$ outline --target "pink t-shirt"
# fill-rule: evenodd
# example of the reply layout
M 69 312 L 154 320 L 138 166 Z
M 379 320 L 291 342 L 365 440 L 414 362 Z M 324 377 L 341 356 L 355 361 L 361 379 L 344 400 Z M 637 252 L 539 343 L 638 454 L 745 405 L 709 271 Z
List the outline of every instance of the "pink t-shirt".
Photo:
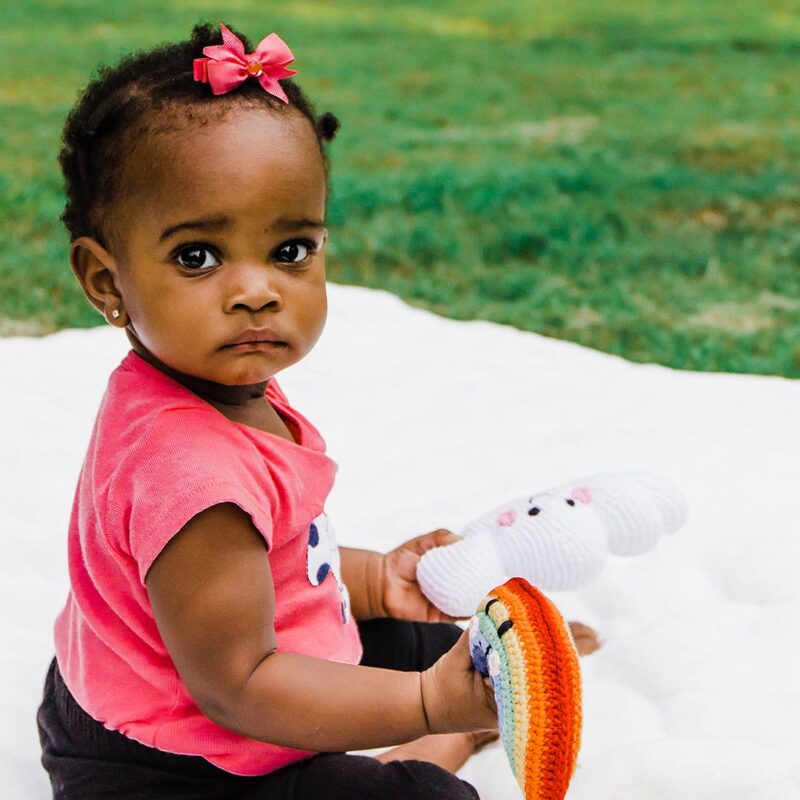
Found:
M 99 410 L 75 494 L 68 540 L 70 590 L 65 607 L 55 622 L 56 657 L 67 686 L 81 707 L 93 718 L 143 744 L 174 753 L 199 755 L 225 770 L 242 775 L 265 774 L 311 755 L 308 751 L 285 748 L 244 737 L 214 723 L 202 714 L 181 680 L 158 632 L 144 582 L 148 569 L 165 545 L 193 516 L 215 504 L 233 502 L 247 512 L 266 542 L 275 591 L 275 627 L 278 649 L 355 665 L 362 653 L 357 627 L 349 612 L 347 590 L 341 582 L 336 543 L 324 509 L 338 467 L 325 453 L 325 443 L 313 425 L 291 406 L 273 376 L 265 394 L 292 433 L 296 442 L 227 419 L 222 413 L 131 351 L 113 372 Z

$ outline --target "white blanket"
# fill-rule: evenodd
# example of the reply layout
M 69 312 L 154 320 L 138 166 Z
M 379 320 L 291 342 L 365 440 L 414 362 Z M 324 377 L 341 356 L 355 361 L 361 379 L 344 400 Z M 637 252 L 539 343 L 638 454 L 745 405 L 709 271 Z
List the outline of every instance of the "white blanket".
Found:
M 584 591 L 551 595 L 566 616 L 595 626 L 606 641 L 602 650 L 584 660 L 584 739 L 569 800 L 791 800 L 800 799 L 800 539 L 795 513 L 800 475 L 800 383 L 778 378 L 680 372 L 653 365 L 638 365 L 578 346 L 491 323 L 451 321 L 411 307 L 389 293 L 330 284 L 329 324 L 316 348 L 304 361 L 277 376 L 291 401 L 320 429 L 340 470 L 327 508 L 342 544 L 386 550 L 405 539 L 441 526 L 454 530 L 504 500 L 578 476 L 609 471 L 644 470 L 669 476 L 689 498 L 688 524 L 649 554 L 633 559 L 610 558 L 600 578 Z M 3 713 L 0 717 L 0 770 L 5 798 L 40 800 L 51 795 L 39 758 L 34 716 L 52 649 L 52 623 L 66 596 L 66 530 L 72 495 L 106 378 L 128 349 L 124 334 L 108 328 L 64 331 L 46 338 L 0 338 L 0 442 L 0 601 Z M 520 796 L 498 744 L 473 757 L 460 774 L 475 784 L 484 800 L 504 800 Z

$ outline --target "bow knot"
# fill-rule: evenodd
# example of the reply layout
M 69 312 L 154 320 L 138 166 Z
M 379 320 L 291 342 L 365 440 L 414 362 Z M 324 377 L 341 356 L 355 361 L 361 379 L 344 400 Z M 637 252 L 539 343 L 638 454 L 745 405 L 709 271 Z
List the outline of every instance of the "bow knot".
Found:
M 286 68 L 294 59 L 292 52 L 277 34 L 272 33 L 260 42 L 253 53 L 246 53 L 242 41 L 231 32 L 224 24 L 220 23 L 223 44 L 203 48 L 203 52 L 206 57 L 195 59 L 193 65 L 194 80 L 211 84 L 212 93 L 216 95 L 223 94 L 237 87 L 249 77 L 255 77 L 266 91 L 288 104 L 289 100 L 278 81 L 296 74 L 296 70 Z

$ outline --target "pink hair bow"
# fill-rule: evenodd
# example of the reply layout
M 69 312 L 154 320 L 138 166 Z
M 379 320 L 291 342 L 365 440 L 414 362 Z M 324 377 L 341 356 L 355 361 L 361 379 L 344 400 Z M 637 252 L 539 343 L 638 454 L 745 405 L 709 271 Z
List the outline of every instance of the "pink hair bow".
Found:
M 288 103 L 288 98 L 278 82 L 279 80 L 296 74 L 296 70 L 286 69 L 285 65 L 291 63 L 294 59 L 292 52 L 281 38 L 275 33 L 271 33 L 260 42 L 253 53 L 246 54 L 242 41 L 229 30 L 224 24 L 220 23 L 223 45 L 204 47 L 203 52 L 207 58 L 194 59 L 193 68 L 194 80 L 211 84 L 213 94 L 218 95 L 223 94 L 237 87 L 249 77 L 256 77 L 263 88 L 269 93 Z

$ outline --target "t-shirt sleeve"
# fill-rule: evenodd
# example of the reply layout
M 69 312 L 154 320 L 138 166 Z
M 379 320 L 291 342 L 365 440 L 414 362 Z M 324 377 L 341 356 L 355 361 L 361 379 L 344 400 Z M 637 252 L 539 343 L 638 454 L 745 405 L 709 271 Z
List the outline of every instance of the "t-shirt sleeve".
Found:
M 210 415 L 196 409 L 176 409 L 162 413 L 130 450 L 115 472 L 108 495 L 106 529 L 114 544 L 134 559 L 142 586 L 151 565 L 169 541 L 198 513 L 219 503 L 234 503 L 247 513 L 266 543 L 267 548 L 271 548 L 276 494 L 263 456 L 222 417 L 218 421 Z

